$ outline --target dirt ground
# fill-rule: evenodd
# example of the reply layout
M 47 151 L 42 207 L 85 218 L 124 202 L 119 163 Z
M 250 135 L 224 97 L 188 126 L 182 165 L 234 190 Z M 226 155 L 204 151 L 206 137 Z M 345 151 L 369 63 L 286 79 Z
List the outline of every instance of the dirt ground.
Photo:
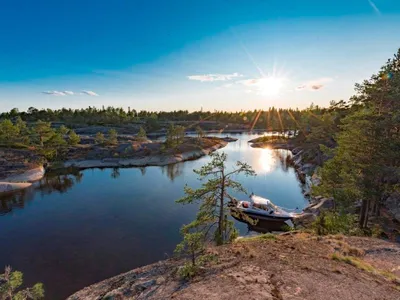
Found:
M 86 288 L 71 296 L 68 300 L 87 299 L 200 299 L 214 300 L 225 299 L 305 299 L 309 300 L 334 299 L 363 299 L 367 300 L 376 299 L 400 299 L 400 280 L 396 277 L 400 275 L 400 245 L 381 240 L 370 238 L 336 236 L 318 237 L 303 233 L 291 233 L 275 237 L 265 236 L 256 238 L 240 240 L 231 245 L 210 248 L 209 252 L 215 259 L 205 265 L 201 273 L 189 281 L 181 281 L 177 275 L 177 268 L 184 263 L 179 260 L 167 260 L 128 272 Z

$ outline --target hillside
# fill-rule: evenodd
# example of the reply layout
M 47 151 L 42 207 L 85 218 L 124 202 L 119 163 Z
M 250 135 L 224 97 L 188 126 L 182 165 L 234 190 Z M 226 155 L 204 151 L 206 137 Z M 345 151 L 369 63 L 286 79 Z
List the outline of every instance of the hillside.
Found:
M 267 235 L 239 240 L 233 244 L 209 249 L 209 253 L 215 258 L 204 267 L 201 274 L 189 281 L 182 281 L 177 277 L 176 272 L 182 261 L 171 259 L 130 271 L 86 288 L 69 297 L 68 300 L 89 299 L 255 299 L 342 299 L 400 299 L 399 279 L 400 275 L 400 245 L 373 238 L 334 236 L 318 237 L 304 233 L 291 233 L 278 236 Z

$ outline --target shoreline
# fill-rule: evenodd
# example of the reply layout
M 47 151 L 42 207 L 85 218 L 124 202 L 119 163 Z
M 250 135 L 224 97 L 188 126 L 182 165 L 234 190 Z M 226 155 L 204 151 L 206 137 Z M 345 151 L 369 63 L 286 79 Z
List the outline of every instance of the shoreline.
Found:
M 51 170 L 56 170 L 72 168 L 80 169 L 101 168 L 137 167 L 156 166 L 164 166 L 197 159 L 217 150 L 225 147 L 229 142 L 222 140 L 213 146 L 204 149 L 194 150 L 172 155 L 156 155 L 137 158 L 106 158 L 95 160 L 68 160 L 63 162 L 59 162 L 52 165 L 50 164 L 46 169 Z M 43 166 L 39 166 L 28 170 L 20 174 L 14 175 L 0 180 L 0 195 L 14 192 L 28 188 L 35 182 L 41 180 L 47 172 Z
M 27 188 L 31 186 L 35 182 L 40 180 L 44 177 L 45 173 L 45 168 L 42 166 L 41 166 L 28 170 L 20 174 L 14 175 L 0 180 L 0 195 L 13 192 Z
M 226 146 L 229 143 L 225 141 L 220 141 L 219 143 L 211 147 L 199 150 L 189 151 L 173 155 L 160 155 L 148 156 L 137 158 L 107 158 L 95 160 L 68 160 L 64 162 L 59 166 L 50 166 L 49 169 L 55 170 L 59 169 L 70 168 L 84 169 L 95 168 L 107 168 L 130 167 L 162 166 L 197 159 Z

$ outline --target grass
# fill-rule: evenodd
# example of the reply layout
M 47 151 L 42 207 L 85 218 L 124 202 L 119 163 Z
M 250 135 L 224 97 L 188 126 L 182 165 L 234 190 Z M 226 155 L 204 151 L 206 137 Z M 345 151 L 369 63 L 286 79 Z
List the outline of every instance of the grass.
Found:
M 257 241 L 273 241 L 277 240 L 277 239 L 276 235 L 269 233 L 265 233 L 267 234 L 256 235 L 258 236 L 244 237 L 236 240 L 236 242 L 240 242 Z
M 351 265 L 359 269 L 373 274 L 377 274 L 382 276 L 386 279 L 396 284 L 400 284 L 400 278 L 399 278 L 394 274 L 390 272 L 382 270 L 377 269 L 368 263 L 359 258 L 352 256 L 345 256 L 341 254 L 337 253 L 333 253 L 331 256 L 331 259 L 337 261 L 346 263 Z

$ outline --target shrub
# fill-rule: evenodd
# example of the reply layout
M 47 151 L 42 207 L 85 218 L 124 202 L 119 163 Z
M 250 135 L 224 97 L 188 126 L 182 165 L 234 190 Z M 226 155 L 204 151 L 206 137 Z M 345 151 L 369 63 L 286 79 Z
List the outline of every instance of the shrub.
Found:
M 313 230 L 319 235 L 337 234 L 342 233 L 348 235 L 352 235 L 356 234 L 357 224 L 356 225 L 357 220 L 357 216 L 350 214 L 340 214 L 336 212 L 322 212 L 313 223 L 312 226 Z
M 0 274 L 0 299 L 8 300 L 39 299 L 44 299 L 44 289 L 42 283 L 36 283 L 33 287 L 22 289 L 18 291 L 18 290 L 23 283 L 23 273 L 18 271 L 12 271 L 11 266 L 6 266 L 4 274 Z

